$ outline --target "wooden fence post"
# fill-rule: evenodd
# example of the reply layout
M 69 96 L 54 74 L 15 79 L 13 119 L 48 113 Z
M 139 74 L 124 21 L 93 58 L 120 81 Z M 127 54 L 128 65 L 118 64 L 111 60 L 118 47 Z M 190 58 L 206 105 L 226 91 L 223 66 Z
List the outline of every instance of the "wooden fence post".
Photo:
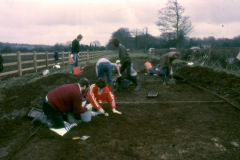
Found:
M 68 51 L 68 58 L 70 55 L 70 51 Z
M 81 52 L 81 61 L 83 61 L 83 52 Z
M 62 67 L 64 64 L 64 50 L 62 53 Z
M 87 62 L 89 59 L 89 50 L 87 50 Z
M 17 51 L 18 67 L 18 73 L 20 77 L 22 76 L 22 72 L 21 61 L 21 52 L 19 51 Z
M 37 71 L 37 62 L 36 51 L 33 52 L 34 60 L 34 69 L 36 73 Z
M 48 51 L 45 52 L 46 58 L 46 69 L 48 69 Z

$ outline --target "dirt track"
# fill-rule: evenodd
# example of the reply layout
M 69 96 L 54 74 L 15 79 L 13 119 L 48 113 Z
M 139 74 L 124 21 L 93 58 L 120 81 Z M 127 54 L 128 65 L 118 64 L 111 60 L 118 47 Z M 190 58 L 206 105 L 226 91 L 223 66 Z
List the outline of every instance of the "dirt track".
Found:
M 146 58 L 133 58 L 133 62 L 135 70 L 140 70 L 139 81 L 141 88 L 137 93 L 133 91 L 134 85 L 115 93 L 115 97 L 118 110 L 123 112 L 122 116 L 114 114 L 109 109 L 108 104 L 104 104 L 104 109 L 109 113 L 109 117 L 101 116 L 92 117 L 92 122 L 81 124 L 71 129 L 67 134 L 62 137 L 51 131 L 45 127 L 41 127 L 14 155 L 11 159 L 124 159 L 240 159 L 240 150 L 239 146 L 240 142 L 240 110 L 229 104 L 221 98 L 186 82 L 178 76 L 174 76 L 177 80 L 177 85 L 162 86 L 160 78 L 148 75 L 144 75 L 143 64 Z M 0 149 L 0 158 L 6 159 L 12 155 L 13 153 L 37 128 L 30 128 L 31 119 L 27 115 L 32 107 L 41 108 L 42 99 L 48 91 L 63 84 L 77 82 L 80 77 L 87 77 L 92 83 L 96 80 L 95 69 L 94 65 L 85 67 L 84 72 L 77 76 L 71 75 L 67 73 L 59 73 L 42 78 L 32 83 L 19 82 L 25 84 L 9 88 L 7 87 L 2 91 L 3 99 L 0 103 L 0 112 L 1 122 L 0 134 L 1 138 Z M 182 63 L 174 66 L 175 72 L 192 82 L 223 96 L 233 103 L 239 106 L 240 79 L 223 73 L 216 73 L 206 68 L 200 67 L 190 68 Z M 87 135 L 91 137 L 84 141 L 81 140 L 73 141 L 72 137 L 77 137 Z M 147 98 L 148 93 L 153 91 L 159 93 L 158 98 Z M 152 64 L 155 65 L 157 61 L 152 59 Z

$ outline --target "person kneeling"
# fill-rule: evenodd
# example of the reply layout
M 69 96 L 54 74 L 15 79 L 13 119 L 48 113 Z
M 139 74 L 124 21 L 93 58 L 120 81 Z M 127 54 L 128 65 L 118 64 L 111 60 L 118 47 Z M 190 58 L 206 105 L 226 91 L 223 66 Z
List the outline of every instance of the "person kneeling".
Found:
M 67 84 L 63 85 L 56 88 L 47 93 L 42 102 L 42 108 L 45 115 L 41 114 L 38 114 L 32 121 L 30 125 L 35 126 L 37 122 L 39 122 L 48 127 L 57 129 L 61 128 L 65 128 L 64 122 L 63 119 L 63 114 L 66 113 L 72 112 L 72 114 L 67 114 L 67 116 L 69 123 L 81 123 L 81 120 L 75 120 L 73 116 L 73 112 L 76 114 L 80 114 L 92 109 L 92 105 L 87 105 L 86 107 L 82 107 L 83 92 L 89 87 L 89 80 L 85 78 L 80 78 L 79 83 Z
M 93 108 L 92 107 L 93 114 L 97 115 L 98 114 L 104 114 L 105 112 L 102 107 L 102 104 L 107 100 L 109 105 L 113 112 L 114 113 L 121 114 L 121 112 L 120 112 L 115 109 L 116 107 L 115 100 L 113 95 L 111 92 L 111 88 L 108 84 L 107 86 L 106 83 L 104 79 L 100 78 L 96 81 L 96 83 L 92 85 L 91 85 L 88 91 L 86 99 L 87 99 L 87 101 L 91 103 Z

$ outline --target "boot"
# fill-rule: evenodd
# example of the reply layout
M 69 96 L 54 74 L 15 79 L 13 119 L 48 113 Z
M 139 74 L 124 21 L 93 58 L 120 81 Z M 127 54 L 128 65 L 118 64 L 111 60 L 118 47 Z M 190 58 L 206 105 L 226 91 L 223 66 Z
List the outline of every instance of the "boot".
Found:
M 135 89 L 133 90 L 135 91 L 137 91 L 141 88 L 138 82 L 137 85 Z
M 162 84 L 165 85 L 166 85 L 165 80 L 165 76 L 162 76 L 162 80 L 163 80 Z
M 32 119 L 31 126 L 35 126 L 37 123 L 41 123 L 49 128 L 52 128 L 53 124 L 48 120 L 47 121 L 47 116 L 40 113 L 39 112 L 33 120 Z
M 112 91 L 115 92 L 122 90 L 121 89 L 121 84 L 118 84 L 117 88 Z
M 169 85 L 169 80 L 170 76 L 168 76 L 170 75 L 166 76 L 166 84 Z
M 72 112 L 68 112 L 67 114 L 66 112 L 67 120 L 70 124 L 75 123 L 79 124 L 83 122 L 80 120 L 76 120 L 74 117 L 74 113 Z

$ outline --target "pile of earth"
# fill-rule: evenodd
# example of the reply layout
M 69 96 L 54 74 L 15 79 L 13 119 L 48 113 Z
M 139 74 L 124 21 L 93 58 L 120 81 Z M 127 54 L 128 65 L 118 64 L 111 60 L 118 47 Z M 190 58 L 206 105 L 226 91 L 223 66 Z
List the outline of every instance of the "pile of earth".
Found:
M 27 116 L 32 107 L 41 109 L 42 98 L 51 90 L 63 84 L 74 83 L 78 82 L 81 77 L 87 77 L 92 84 L 97 79 L 94 63 L 84 66 L 82 74 L 74 75 L 67 73 L 59 72 L 47 75 L 34 81 L 30 81 L 36 75 L 19 78 L 13 83 L 6 85 L 7 81 L 1 81 L 3 87 L 1 91 L 2 100 L 0 100 L 0 117 L 1 121 L 0 125 L 0 157 L 9 156 L 32 134 L 34 134 L 29 140 L 16 154 L 13 158 L 20 159 L 117 159 L 198 159 L 222 157 L 224 159 L 239 158 L 239 148 L 233 148 L 229 142 L 238 143 L 237 135 L 239 131 L 239 112 L 233 109 L 225 102 L 201 104 L 202 103 L 168 103 L 162 104 L 152 103 L 153 99 L 146 98 L 149 90 L 158 90 L 159 94 L 162 92 L 169 96 L 157 96 L 158 100 L 165 100 L 165 101 L 185 99 L 186 101 L 203 100 L 197 96 L 203 96 L 205 101 L 220 101 L 218 97 L 205 92 L 184 82 L 183 78 L 207 89 L 217 93 L 230 99 L 239 102 L 239 97 L 235 94 L 239 93 L 239 78 L 237 77 L 220 72 L 215 72 L 210 69 L 203 67 L 190 67 L 185 64 L 174 64 L 174 78 L 179 79 L 178 85 L 162 87 L 160 77 L 150 76 L 145 76 L 144 63 L 147 59 L 154 67 L 160 60 L 143 57 L 132 57 L 134 70 L 139 70 L 139 82 L 142 87 L 137 93 L 133 91 L 134 84 L 127 89 L 116 93 L 116 100 L 123 103 L 117 104 L 118 109 L 124 113 L 121 115 L 113 114 L 107 105 L 109 104 L 104 104 L 105 111 L 109 113 L 109 117 L 99 116 L 93 117 L 91 123 L 84 123 L 79 126 L 75 127 L 63 137 L 49 131 L 49 129 L 42 127 L 35 133 L 36 128 L 31 128 L 30 125 L 32 119 Z M 89 134 L 90 138 L 85 141 L 72 141 L 72 137 Z M 130 100 L 137 103 L 127 104 Z M 112 63 L 118 58 L 111 59 Z M 223 150 L 227 148 L 227 155 Z M 140 102 L 151 102 L 145 104 Z

